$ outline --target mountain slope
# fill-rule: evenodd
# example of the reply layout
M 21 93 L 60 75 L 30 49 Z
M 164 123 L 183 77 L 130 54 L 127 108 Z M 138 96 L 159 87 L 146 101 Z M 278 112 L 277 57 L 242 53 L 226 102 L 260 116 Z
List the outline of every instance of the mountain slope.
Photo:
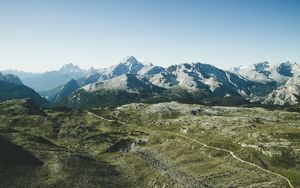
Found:
M 300 75 L 297 75 L 288 80 L 285 84 L 279 87 L 269 94 L 266 98 L 264 102 L 269 104 L 282 105 L 294 105 L 299 104 L 300 98 Z
M 102 74 L 100 78 L 99 77 L 99 81 L 103 81 L 104 80 L 113 78 L 121 75 L 128 74 L 137 74 L 145 65 L 138 61 L 135 57 L 131 56 L 129 56 L 124 59 L 118 64 L 102 70 L 100 71 Z
M 12 83 L 0 81 L 0 101 L 3 101 L 13 99 L 18 99 L 31 98 L 34 102 L 40 106 L 48 105 L 47 104 L 48 102 L 32 89 L 24 85 L 20 85 Z
M 78 79 L 77 82 L 79 85 L 80 86 L 82 87 L 86 85 L 98 82 L 98 81 L 103 74 L 101 73 L 103 72 L 94 71 L 96 72 L 92 72 L 88 74 L 83 77 Z
M 163 90 L 163 89 L 159 87 L 154 85 L 146 79 L 142 77 L 132 74 L 123 74 L 123 75 L 107 80 L 88 85 L 82 88 L 89 92 L 95 91 L 101 89 L 106 89 L 125 90 L 130 91 L 155 93 L 155 92 Z
M 239 74 L 248 79 L 256 82 L 263 83 L 269 83 L 273 82 L 277 83 L 278 86 L 285 84 L 287 80 L 295 75 L 300 73 L 300 67 L 297 63 L 293 63 L 287 62 L 276 64 L 271 64 L 268 62 L 260 62 L 262 63 L 252 64 L 254 65 L 236 67 L 232 68 L 231 71 L 237 74 Z
M 136 102 L 149 99 L 150 98 L 152 99 L 156 97 L 166 89 L 164 89 L 154 85 L 144 78 L 131 74 L 126 74 L 111 79 L 96 83 L 87 85 L 77 91 L 67 98 L 63 103 L 69 106 L 81 107 L 106 106 L 114 106 L 131 102 Z
M 164 69 L 166 68 L 164 68 L 160 66 L 155 66 L 151 64 L 149 65 L 142 66 L 144 67 L 138 71 L 140 72 L 137 73 L 137 74 L 145 76 L 150 76 L 156 74 L 158 74 L 166 70 Z
M 139 62 L 134 57 L 130 56 L 117 65 L 112 67 L 94 72 L 87 76 L 78 80 L 80 86 L 84 85 L 81 90 L 69 97 L 67 104 L 71 104 L 78 107 L 82 105 L 87 106 L 92 105 L 97 102 L 102 105 L 103 101 L 107 100 L 104 104 L 124 104 L 128 102 L 139 101 L 169 101 L 174 100 L 179 101 L 200 103 L 205 98 L 211 98 L 204 103 L 217 103 L 224 100 L 226 105 L 230 100 L 230 104 L 240 104 L 248 101 L 244 98 L 251 96 L 254 93 L 260 93 L 261 88 L 265 88 L 263 84 L 255 83 L 233 73 L 219 69 L 209 64 L 195 63 L 188 63 L 170 66 L 166 69 L 162 67 L 150 64 L 146 65 Z M 166 89 L 162 92 L 153 91 L 154 87 Z M 137 100 L 128 100 L 128 97 L 135 97 Z M 112 99 L 112 96 L 119 96 L 118 100 Z M 226 95 L 226 100 L 221 99 Z M 113 95 L 108 97 L 103 95 Z M 94 82 L 98 79 L 98 82 Z M 154 96 L 149 95 L 154 94 Z
M 20 78 L 16 76 L 11 74 L 5 74 L 5 75 L 0 72 L 0 81 L 7 82 L 19 85 L 23 85 L 22 81 L 19 79 Z
M 41 92 L 41 95 L 45 97 L 48 101 L 55 103 L 60 101 L 66 97 L 67 97 L 72 93 L 76 91 L 76 90 L 80 88 L 77 82 L 73 79 L 63 85 L 53 89 L 43 92 Z
M 93 93 L 99 93 L 96 98 L 102 102 L 105 101 L 97 97 L 107 95 L 119 96 L 118 102 L 123 104 L 122 100 L 129 102 L 128 97 L 137 97 L 137 101 L 147 100 L 151 99 L 168 100 L 174 99 L 180 101 L 184 96 L 184 102 L 189 102 L 188 100 L 200 102 L 205 95 L 214 104 L 221 104 L 221 101 L 226 101 L 230 100 L 232 104 L 241 103 L 245 101 L 259 102 L 264 100 L 279 104 L 296 104 L 298 99 L 297 88 L 297 79 L 296 75 L 300 75 L 300 66 L 296 63 L 287 62 L 278 64 L 271 64 L 267 62 L 263 62 L 247 66 L 234 67 L 229 71 L 223 70 L 209 64 L 197 63 L 187 63 L 176 65 L 172 65 L 166 68 L 140 62 L 134 56 L 128 56 L 118 64 L 110 67 L 109 68 L 82 70 L 76 65 L 70 64 L 64 65 L 59 71 L 51 71 L 30 77 L 28 73 L 24 79 L 24 83 L 34 88 L 38 88 L 39 93 L 56 103 L 60 101 L 81 87 L 81 93 L 87 96 L 82 98 L 88 103 L 88 99 L 95 102 L 95 98 L 92 97 Z M 7 81 L 7 76 L 0 75 L 0 79 Z M 19 82 L 16 79 L 10 78 L 14 82 Z M 75 97 L 77 101 L 82 97 Z M 199 94 L 199 99 L 196 98 L 197 94 Z M 72 83 L 67 82 L 73 79 Z M 107 100 L 112 99 L 108 96 Z M 106 104 L 111 103 L 107 101 Z M 149 95 L 154 94 L 154 96 Z
M 155 74 L 150 77 L 150 81 L 154 84 L 162 87 L 169 88 L 175 86 L 180 86 L 189 90 L 205 89 L 209 92 L 211 92 L 215 95 L 223 96 L 228 95 L 249 95 L 250 93 L 249 86 L 250 88 L 250 82 L 243 78 L 232 73 L 227 72 L 208 64 L 196 63 L 185 64 L 169 66 L 165 71 Z
M 129 103 L 136 102 L 154 103 L 161 102 L 176 101 L 190 103 L 202 103 L 203 99 L 211 97 L 212 93 L 204 89 L 190 90 L 180 86 L 176 86 L 169 88 L 165 88 L 159 87 L 153 84 L 147 79 L 143 76 L 136 75 L 132 74 L 126 74 L 111 79 L 96 83 L 85 86 L 75 92 L 65 100 L 63 104 L 73 107 L 86 108 L 95 107 L 116 106 Z
M 121 61 L 118 65 L 111 67 L 111 69 L 109 69 L 109 75 L 112 77 L 121 76 L 119 75 L 128 74 L 135 74 L 145 66 L 136 59 L 136 58 L 132 56 L 128 56 L 128 57 Z
M 131 187 L 123 182 L 124 178 L 116 168 L 111 164 L 86 153 L 84 154 L 78 150 L 74 150 L 70 148 L 79 143 L 92 141 L 87 137 L 91 137 L 96 134 L 102 134 L 100 130 L 98 131 L 95 126 L 91 125 L 90 122 L 84 120 L 86 113 L 75 111 L 62 113 L 61 111 L 53 111 L 53 114 L 49 114 L 40 109 L 35 109 L 34 104 L 27 100 L 10 100 L 12 101 L 0 102 L 0 181 L 0 187 L 10 188 L 21 187 L 96 187 Z M 100 139 L 105 140 L 105 135 L 100 135 Z M 113 138 L 116 134 L 112 134 L 108 136 Z M 99 146 L 96 150 L 101 151 Z M 33 109 L 38 111 L 32 113 Z M 64 143 L 66 145 L 56 145 Z M 75 144 L 74 139 L 77 140 Z
M 21 71 L 13 69 L 9 69 L 1 71 L 3 74 L 10 74 L 18 76 L 22 81 L 23 79 L 33 77 L 38 75 L 41 73 L 36 73 Z

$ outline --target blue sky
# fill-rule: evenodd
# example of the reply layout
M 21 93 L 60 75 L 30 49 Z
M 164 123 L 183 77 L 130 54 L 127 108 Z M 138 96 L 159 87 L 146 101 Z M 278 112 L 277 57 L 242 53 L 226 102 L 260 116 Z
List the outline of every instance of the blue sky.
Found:
M 212 64 L 221 68 L 229 68 L 236 65 L 249 64 L 262 61 L 268 61 L 275 63 L 286 61 L 296 61 L 300 64 L 300 1 L 294 0 L 144 0 L 0 0 L 0 70 L 11 68 L 35 72 L 58 68 L 63 64 L 72 62 L 84 68 L 94 66 L 95 68 L 106 67 L 117 63 L 125 57 L 131 55 L 157 65 L 165 66 L 188 62 L 200 62 Z

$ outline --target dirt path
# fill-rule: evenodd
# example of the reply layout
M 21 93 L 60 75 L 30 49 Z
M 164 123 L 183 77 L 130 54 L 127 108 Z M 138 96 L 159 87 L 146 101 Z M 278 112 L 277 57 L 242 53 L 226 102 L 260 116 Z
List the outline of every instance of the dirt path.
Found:
M 197 143 L 202 145 L 203 146 L 207 148 L 214 149 L 219 151 L 223 151 L 229 153 L 232 157 L 241 162 L 252 166 L 257 168 L 267 173 L 274 175 L 283 179 L 287 182 L 290 187 L 290 188 L 294 188 L 294 187 L 291 183 L 289 179 L 285 177 L 280 174 L 270 171 L 259 166 L 255 164 L 244 160 L 235 155 L 234 152 L 229 150 L 212 146 L 210 146 L 204 143 L 193 138 L 188 137 L 181 134 L 175 133 L 167 132 L 167 134 L 173 135 L 190 140 Z M 103 120 L 109 121 L 113 121 L 97 115 L 88 111 L 87 112 L 88 114 Z M 125 122 L 118 120 L 117 121 L 122 124 L 126 124 Z
M 207 148 L 214 149 L 219 151 L 223 151 L 228 153 L 234 158 L 243 163 L 245 163 L 249 165 L 253 166 L 260 169 L 261 170 L 270 174 L 274 175 L 283 179 L 288 183 L 291 188 L 295 188 L 294 187 L 291 183 L 289 179 L 285 177 L 280 174 L 267 170 L 255 164 L 244 160 L 236 156 L 232 151 L 225 149 L 212 146 L 210 146 L 193 138 L 188 137 L 177 133 L 167 133 L 170 134 L 175 135 L 186 139 L 191 140 Z

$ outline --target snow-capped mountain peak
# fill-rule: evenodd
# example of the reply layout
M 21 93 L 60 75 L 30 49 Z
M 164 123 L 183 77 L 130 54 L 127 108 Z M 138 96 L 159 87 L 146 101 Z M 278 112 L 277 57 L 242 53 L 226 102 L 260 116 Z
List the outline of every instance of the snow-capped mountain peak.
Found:
M 270 63 L 266 61 L 264 62 L 262 62 L 254 64 L 255 70 L 255 71 L 259 72 L 263 72 L 264 71 L 268 68 L 270 67 Z
M 112 78 L 125 74 L 137 74 L 145 65 L 137 60 L 135 57 L 131 56 L 127 56 L 127 57 L 123 59 L 120 63 L 114 66 L 112 66 L 108 68 L 103 71 L 103 75 L 99 78 L 99 81 Z
M 128 56 L 123 59 L 122 60 L 120 63 L 123 64 L 134 64 L 139 63 L 137 59 L 133 56 Z

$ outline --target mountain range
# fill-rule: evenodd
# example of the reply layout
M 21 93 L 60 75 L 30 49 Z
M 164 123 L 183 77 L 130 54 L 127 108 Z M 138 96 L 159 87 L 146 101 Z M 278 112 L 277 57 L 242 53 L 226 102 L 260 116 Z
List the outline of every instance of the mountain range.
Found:
M 299 103 L 299 94 L 300 96 L 299 88 L 299 84 L 300 66 L 296 63 L 287 62 L 276 64 L 271 64 L 267 62 L 258 63 L 253 65 L 236 67 L 232 68 L 231 71 L 244 77 L 249 80 L 254 81 L 258 83 L 265 84 L 265 91 L 268 91 L 263 93 L 262 97 L 260 100 L 261 102 L 266 104 L 285 105 L 294 105 Z
M 107 68 L 83 70 L 76 65 L 70 64 L 65 65 L 59 70 L 42 73 L 29 73 L 11 70 L 1 71 L 10 75 L 0 74 L 0 79 L 4 82 L 12 82 L 15 84 L 23 84 L 37 91 L 42 96 L 49 101 L 56 104 L 80 107 L 84 106 L 86 107 L 124 104 L 131 102 L 145 102 L 168 101 L 174 100 L 179 101 L 203 103 L 206 101 L 213 101 L 217 104 L 225 99 L 253 102 L 269 105 L 296 105 L 299 103 L 300 89 L 299 77 L 300 73 L 300 66 L 296 63 L 287 62 L 276 64 L 271 64 L 267 62 L 258 63 L 251 65 L 234 67 L 229 70 L 223 70 L 211 65 L 198 62 L 173 65 L 165 68 L 160 66 L 156 66 L 150 63 L 145 63 L 138 61 L 134 56 L 128 56 L 118 64 Z
M 2 71 L 3 73 L 8 74 L 13 74 L 19 77 L 23 82 L 27 86 L 32 88 L 38 92 L 41 92 L 49 90 L 57 87 L 71 80 L 72 79 L 78 79 L 82 77 L 86 74 L 86 71 L 81 70 L 77 65 L 73 65 L 72 63 L 64 65 L 59 70 L 49 71 L 42 73 L 29 73 L 21 71 L 11 70 Z

